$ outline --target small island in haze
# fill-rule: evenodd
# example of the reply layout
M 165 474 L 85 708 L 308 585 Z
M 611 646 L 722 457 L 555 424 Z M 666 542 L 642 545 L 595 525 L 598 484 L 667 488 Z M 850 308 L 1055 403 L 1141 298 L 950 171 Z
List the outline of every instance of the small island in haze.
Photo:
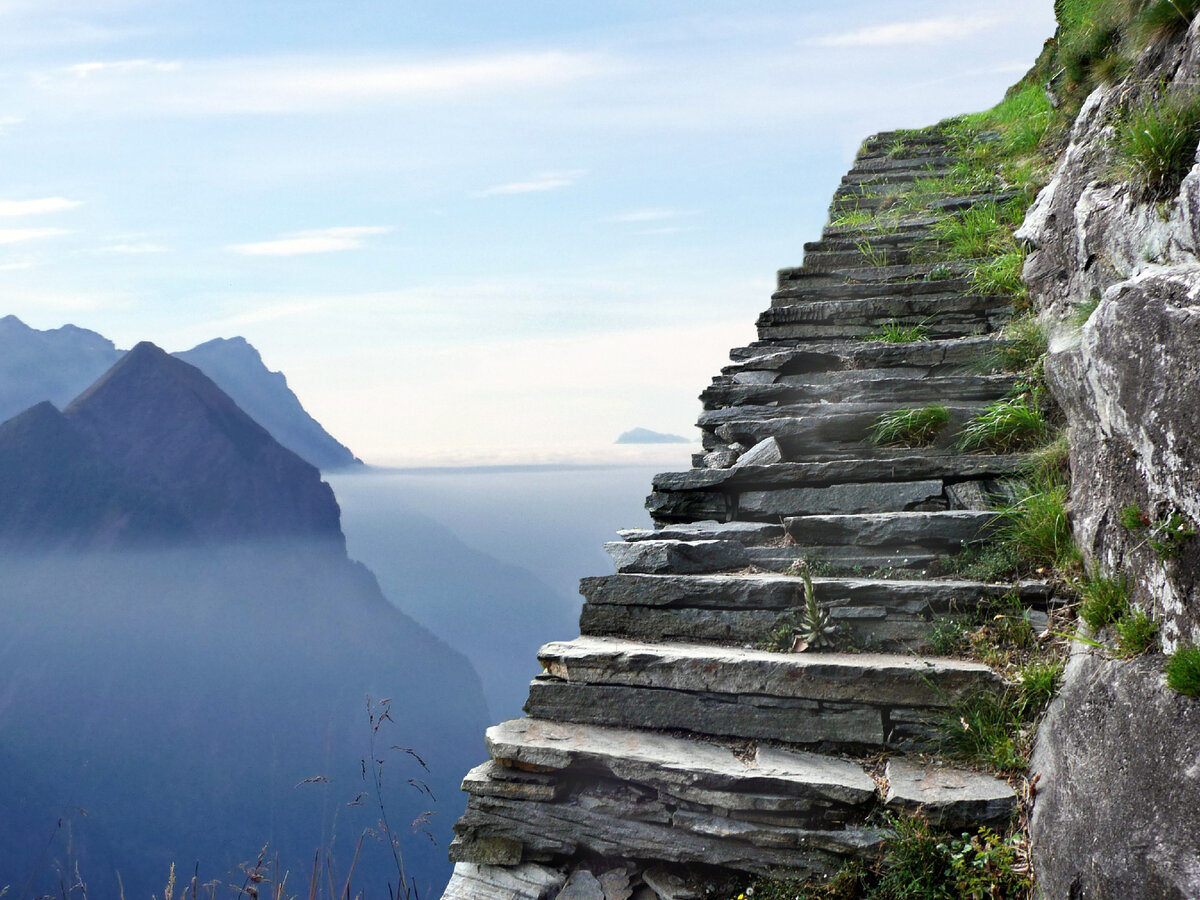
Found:
M 616 440 L 615 444 L 667 444 L 690 443 L 688 439 L 678 435 L 656 432 L 645 428 L 637 427 L 621 434 Z

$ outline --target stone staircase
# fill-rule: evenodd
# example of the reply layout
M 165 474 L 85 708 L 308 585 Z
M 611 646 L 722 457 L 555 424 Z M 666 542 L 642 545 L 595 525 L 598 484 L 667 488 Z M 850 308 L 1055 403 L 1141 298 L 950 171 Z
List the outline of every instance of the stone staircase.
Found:
M 544 673 L 532 682 L 525 717 L 487 730 L 489 760 L 462 783 L 470 799 L 450 851 L 457 864 L 446 898 L 565 898 L 572 900 L 687 900 L 724 873 L 827 876 L 849 859 L 873 859 L 881 847 L 880 810 L 917 811 L 945 827 L 1003 826 L 1018 805 L 1007 782 L 947 765 L 931 754 L 949 707 L 969 693 L 1001 687 L 1002 677 L 982 663 L 928 656 L 930 633 L 937 618 L 974 617 L 980 606 L 1015 591 L 1029 609 L 1046 608 L 1052 591 L 1046 583 L 986 584 L 945 577 L 947 558 L 995 527 L 985 499 L 1028 462 L 1022 455 L 961 454 L 954 449 L 957 427 L 1014 388 L 1014 377 L 983 372 L 1011 310 L 1008 298 L 970 293 L 967 265 L 920 262 L 935 219 L 996 195 L 935 196 L 915 212 L 900 212 L 916 180 L 948 172 L 954 159 L 937 133 L 892 134 L 870 138 L 834 197 L 831 220 L 865 223 L 827 226 L 821 240 L 807 245 L 804 267 L 780 271 L 779 288 L 758 321 L 759 341 L 731 352 L 731 362 L 702 394 L 702 446 L 690 471 L 657 475 L 647 504 L 656 528 L 625 531 L 609 546 L 617 574 L 584 579 L 580 638 L 547 644 L 538 654 Z M 813 593 L 836 627 L 837 652 L 775 652 L 756 648 L 804 598 L 800 563 L 814 570 Z M 934 446 L 903 450 L 873 446 L 867 434 L 881 413 L 935 402 L 947 407 L 951 422 Z M 923 327 L 927 339 L 902 344 L 863 339 L 889 324 Z

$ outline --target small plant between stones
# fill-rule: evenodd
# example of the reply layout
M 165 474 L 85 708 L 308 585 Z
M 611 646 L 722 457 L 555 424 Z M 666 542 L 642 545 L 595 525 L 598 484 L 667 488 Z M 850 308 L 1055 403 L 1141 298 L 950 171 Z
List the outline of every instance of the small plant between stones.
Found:
M 816 600 L 810 567 L 806 560 L 799 560 L 788 572 L 800 576 L 803 581 L 803 605 L 790 610 L 780 621 L 768 637 L 759 646 L 764 649 L 787 652 L 827 649 L 833 646 L 837 625 L 831 623 L 829 611 L 820 608 Z

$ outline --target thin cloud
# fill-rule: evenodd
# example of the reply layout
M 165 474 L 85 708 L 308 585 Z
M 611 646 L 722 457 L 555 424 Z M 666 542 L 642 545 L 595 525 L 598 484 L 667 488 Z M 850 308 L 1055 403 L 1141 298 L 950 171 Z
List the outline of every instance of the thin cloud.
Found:
M 29 261 L 24 261 L 22 262 L 12 262 L 0 264 L 0 272 L 7 271 L 18 271 L 32 268 L 34 264 Z
M 693 214 L 689 212 L 683 212 L 672 208 L 657 207 L 653 208 L 645 208 L 633 210 L 607 218 L 605 221 L 617 223 L 641 223 L 662 221 Z
M 996 17 L 941 17 L 913 21 L 871 26 L 846 32 L 815 38 L 805 43 L 816 46 L 835 48 L 870 48 L 932 44 L 973 35 L 1000 24 Z
M 254 256 L 290 256 L 326 253 L 357 249 L 363 246 L 363 239 L 369 236 L 391 232 L 391 227 L 375 226 L 355 226 L 351 227 L 336 227 L 298 232 L 269 241 L 232 245 L 229 249 L 235 253 Z
M 97 252 L 114 254 L 129 255 L 139 255 L 160 253 L 167 252 L 167 248 L 157 244 L 149 243 L 128 243 L 124 244 L 117 244 L 99 248 Z
M 525 180 L 499 184 L 480 191 L 472 196 L 484 197 L 542 192 L 560 189 L 574 185 L 587 172 L 583 170 L 571 170 L 539 173 Z
M 64 229 L 52 228 L 29 228 L 25 229 L 0 229 L 0 244 L 11 244 L 59 236 L 70 233 Z
M 139 59 L 80 63 L 39 73 L 34 78 L 34 84 L 61 104 L 73 100 L 91 110 L 98 108 L 141 114 L 223 115 L 310 112 L 356 105 L 482 97 L 502 91 L 542 87 L 556 88 L 607 71 L 612 64 L 595 54 L 550 51 L 412 60 L 391 58 L 319 57 L 238 58 L 207 60 L 170 60 Z
M 51 197 L 38 199 L 17 201 L 9 200 L 0 200 L 0 217 L 9 217 L 46 214 L 75 208 L 81 205 L 80 201 L 75 201 L 60 197 Z

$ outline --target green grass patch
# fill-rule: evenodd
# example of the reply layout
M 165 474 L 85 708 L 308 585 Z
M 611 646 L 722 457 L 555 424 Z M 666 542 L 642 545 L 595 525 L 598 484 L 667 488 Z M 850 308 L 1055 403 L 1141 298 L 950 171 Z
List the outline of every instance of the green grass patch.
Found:
M 879 416 L 869 432 L 872 443 L 881 446 L 904 447 L 928 446 L 933 443 L 949 423 L 950 415 L 947 408 L 940 404 L 934 404 L 919 408 L 899 409 Z
M 1016 304 L 1023 303 L 1027 296 L 1027 287 L 1023 281 L 1021 275 L 1025 259 L 1025 252 L 1018 247 L 1003 252 L 973 269 L 971 273 L 971 291 L 978 294 L 1010 296 Z
M 985 451 L 999 453 L 1014 452 L 1031 449 L 1045 442 L 1048 435 L 1048 427 L 1042 412 L 1028 394 L 992 403 L 965 425 L 960 434 L 958 446 L 962 452 Z
M 1153 0 L 1136 18 L 1134 23 L 1143 41 L 1157 41 L 1170 37 L 1187 28 L 1200 9 L 1200 0 Z
M 1181 647 L 1172 655 L 1168 658 L 1165 669 L 1167 686 L 1180 693 L 1193 698 L 1200 697 L 1200 647 Z
M 977 545 L 969 545 L 947 561 L 948 574 L 967 580 L 994 583 L 1009 581 L 1017 577 L 1021 566 L 1021 557 L 1013 547 L 1000 543 L 989 543 Z
M 947 754 L 1001 773 L 1017 773 L 1025 770 L 1027 762 L 1019 740 L 1023 718 L 1019 711 L 1018 692 L 1011 688 L 1003 690 L 982 691 L 953 704 L 947 714 L 942 733 L 941 750 Z
M 1165 98 L 1147 106 L 1130 111 L 1118 127 L 1115 140 L 1117 174 L 1129 180 L 1148 196 L 1159 200 L 1173 197 L 1178 191 L 1182 180 L 1194 163 L 1197 145 L 1200 140 L 1200 94 L 1186 97 Z
M 1016 501 L 1000 510 L 996 539 L 1012 548 L 1027 569 L 1057 569 L 1065 571 L 1075 568 L 1079 563 L 1079 551 L 1073 540 L 1066 508 L 1068 487 L 1065 483 L 1036 484 L 1032 482 Z
M 1083 580 L 1079 587 L 1081 601 L 1077 613 L 1093 633 L 1114 622 L 1126 614 L 1129 608 L 1130 590 L 1127 579 L 1124 575 L 1117 577 L 1096 573 Z
M 930 328 L 924 324 L 904 325 L 894 320 L 883 324 L 878 332 L 864 336 L 862 340 L 872 342 L 899 343 L 911 343 L 930 340 Z
M 1154 643 L 1158 630 L 1158 625 L 1141 609 L 1131 609 L 1115 623 L 1118 651 L 1122 657 L 1131 657 L 1141 655 L 1149 651 Z

